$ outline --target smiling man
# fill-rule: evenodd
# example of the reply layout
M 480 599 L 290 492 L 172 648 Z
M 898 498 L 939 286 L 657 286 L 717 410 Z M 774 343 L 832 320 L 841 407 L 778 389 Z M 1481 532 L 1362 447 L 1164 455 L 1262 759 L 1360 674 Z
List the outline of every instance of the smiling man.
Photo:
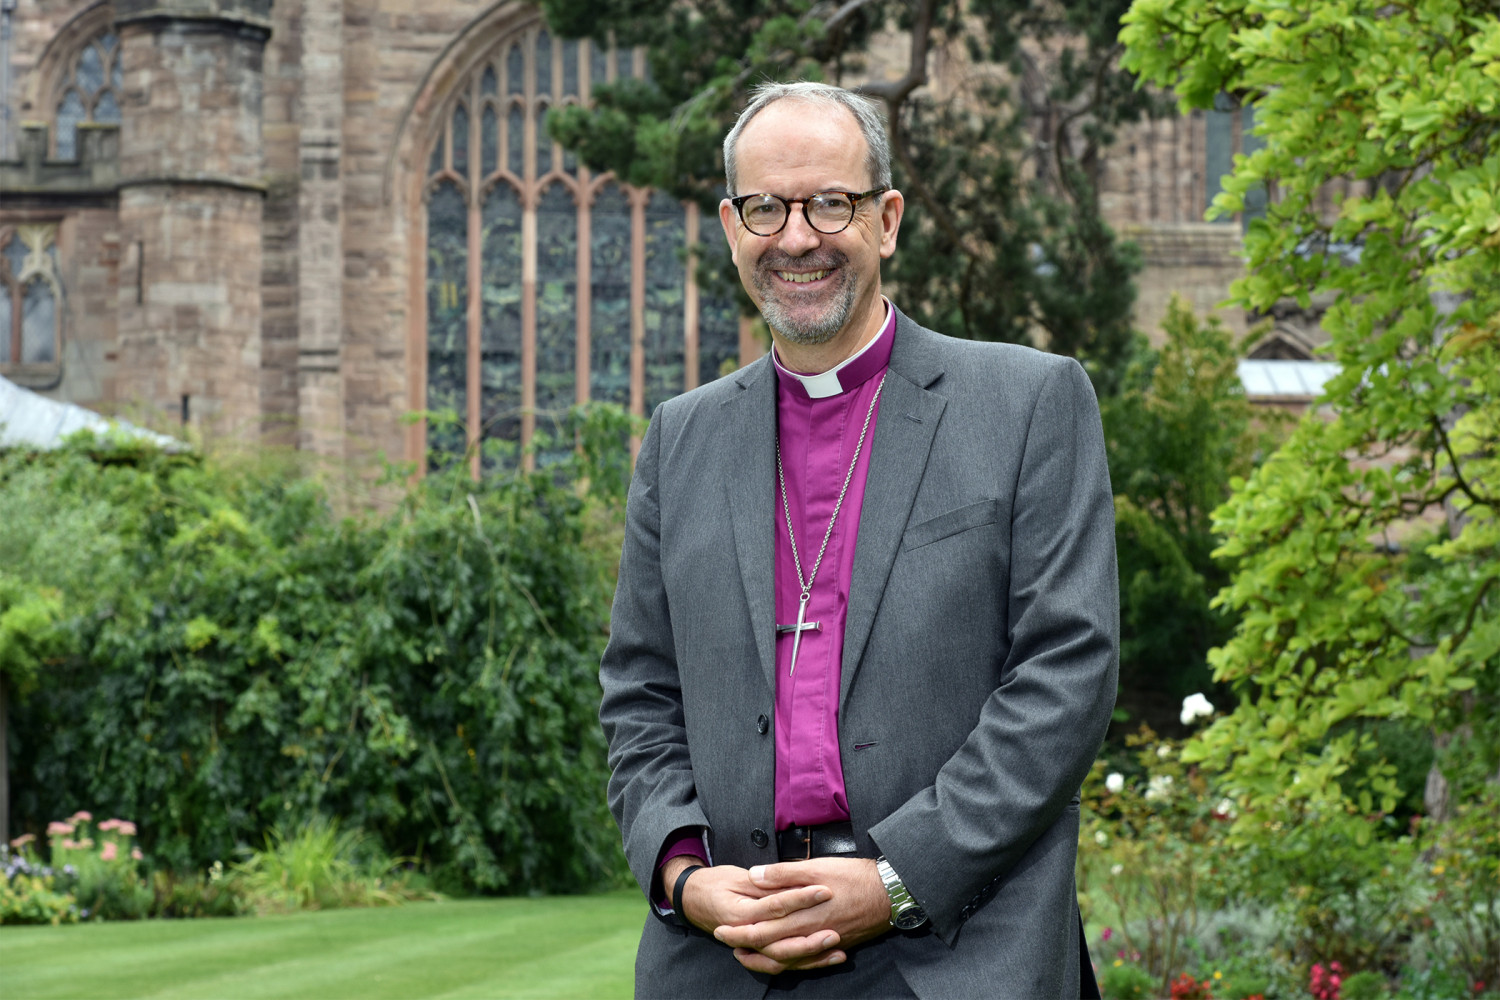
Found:
M 719 214 L 744 286 L 771 328 L 772 354 L 726 378 L 663 404 L 652 417 L 632 482 L 611 637 L 601 667 L 603 724 L 610 743 L 610 801 L 632 869 L 651 902 L 635 970 L 638 996 L 1075 997 L 1092 986 L 1074 892 L 1078 787 L 1099 746 L 1114 703 L 1118 637 L 1112 501 L 1095 398 L 1078 363 L 1019 347 L 952 340 L 914 324 L 881 295 L 880 262 L 895 253 L 905 199 L 891 185 L 888 142 L 880 106 L 850 91 L 809 83 L 760 87 L 723 144 L 729 196 Z

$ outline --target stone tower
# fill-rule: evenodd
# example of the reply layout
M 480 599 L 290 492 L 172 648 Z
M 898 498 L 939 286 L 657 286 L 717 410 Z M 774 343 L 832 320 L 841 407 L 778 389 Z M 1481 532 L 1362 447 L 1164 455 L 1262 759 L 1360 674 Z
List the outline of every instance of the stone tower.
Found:
M 119 222 L 122 250 L 118 319 L 118 379 L 138 399 L 156 409 L 179 409 L 185 421 L 207 433 L 254 441 L 260 425 L 263 179 L 261 114 L 263 54 L 271 29 L 270 0 L 117 0 L 115 22 L 121 44 L 124 75 L 120 145 Z

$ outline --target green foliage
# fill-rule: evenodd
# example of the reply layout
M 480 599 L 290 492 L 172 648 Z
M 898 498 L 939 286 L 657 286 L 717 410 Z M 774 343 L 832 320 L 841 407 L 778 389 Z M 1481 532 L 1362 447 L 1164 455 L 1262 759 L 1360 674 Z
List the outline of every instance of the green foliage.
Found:
M 1235 635 L 1211 656 L 1216 677 L 1240 694 L 1239 706 L 1186 751 L 1192 758 L 1225 770 L 1247 802 L 1235 831 L 1242 840 L 1264 839 L 1272 829 L 1338 828 L 1366 841 L 1400 798 L 1393 765 L 1377 761 L 1351 769 L 1374 745 L 1369 731 L 1340 726 L 1357 719 L 1405 719 L 1463 737 L 1437 758 L 1458 799 L 1469 798 L 1500 761 L 1500 362 L 1500 37 L 1494 0 L 1426 0 L 1400 5 L 1344 0 L 1300 11 L 1262 0 L 1138 0 L 1126 20 L 1127 64 L 1150 82 L 1176 89 L 1184 108 L 1205 107 L 1220 92 L 1254 107 L 1263 148 L 1238 160 L 1215 210 L 1237 211 L 1247 190 L 1263 184 L 1277 193 L 1246 237 L 1250 273 L 1234 287 L 1236 302 L 1263 311 L 1284 297 L 1332 299 L 1323 323 L 1341 372 L 1325 389 L 1328 409 L 1309 413 L 1276 455 L 1242 483 L 1214 521 L 1237 573 L 1217 600 L 1241 616 Z M 1325 216 L 1318 199 L 1348 177 L 1357 183 Z M 1422 540 L 1432 523 L 1441 526 L 1437 541 Z
M 1486 785 L 1477 800 L 1459 805 L 1455 816 L 1447 823 L 1433 825 L 1428 870 L 1436 889 L 1431 907 L 1438 938 L 1452 947 L 1454 964 L 1473 982 L 1496 984 L 1500 979 L 1500 791 L 1493 783 Z
M 1183 763 L 1176 742 L 1160 740 L 1148 727 L 1126 738 L 1136 757 L 1129 776 L 1119 772 L 1106 775 L 1108 763 L 1098 760 L 1082 790 L 1087 816 L 1080 832 L 1080 890 L 1101 895 L 1107 902 L 1107 911 L 1088 914 L 1092 920 L 1108 920 L 1121 948 L 1152 974 L 1157 996 L 1167 995 L 1174 975 L 1181 971 L 1208 912 L 1222 906 L 1228 897 L 1225 871 L 1221 867 L 1222 840 L 1235 806 L 1209 786 L 1208 777 Z
M 60 586 L 71 655 L 48 669 L 41 688 L 13 709 L 13 817 L 32 828 L 81 799 L 139 819 L 142 845 L 160 867 L 199 871 L 278 826 L 289 830 L 317 815 L 338 815 L 398 854 L 418 858 L 451 886 L 510 891 L 570 891 L 618 878 L 620 853 L 604 804 L 605 751 L 597 720 L 597 664 L 606 631 L 614 552 L 600 545 L 618 508 L 618 471 L 581 453 L 543 472 L 473 480 L 458 466 L 410 484 L 392 510 L 359 518 L 338 518 L 322 483 L 282 464 L 147 456 L 139 464 L 99 464 L 76 448 L 36 459 L 0 455 L 0 523 L 39 523 L 34 545 L 6 531 L 7 570 L 28 583 Z M 49 516 L 68 529 L 88 522 L 100 537 L 79 536 L 75 551 L 111 553 L 82 572 L 44 528 Z M 580 439 L 607 438 L 585 420 Z
M 1103 996 L 1109 1000 L 1146 1000 L 1157 995 L 1155 990 L 1158 980 L 1147 971 L 1139 966 L 1119 959 L 1101 968 L 1100 985 Z
M 1376 971 L 1366 970 L 1351 974 L 1342 980 L 1340 994 L 1341 1000 L 1380 1000 L 1390 994 L 1389 985 L 1384 975 Z
M 1211 558 L 1217 543 L 1209 514 L 1229 497 L 1233 478 L 1248 475 L 1277 442 L 1278 416 L 1254 412 L 1237 374 L 1238 345 L 1215 316 L 1199 322 L 1185 302 L 1174 296 L 1163 323 L 1167 339 L 1159 352 L 1140 342 L 1122 376 L 1120 394 L 1100 401 L 1112 482 L 1116 495 L 1116 538 L 1121 590 L 1121 709 L 1159 729 L 1177 726 L 1176 707 L 1187 694 L 1211 690 L 1206 652 L 1229 637 L 1235 617 L 1210 606 L 1211 596 L 1229 580 L 1229 567 Z
M 54 587 L 33 588 L 0 570 L 0 684 L 7 678 L 22 695 L 35 687 L 47 661 L 58 657 L 65 649 L 65 639 L 57 624 L 62 611 L 61 595 Z
M 138 871 L 141 854 L 133 845 L 135 824 L 113 818 L 94 825 L 91 813 L 79 810 L 65 821 L 49 824 L 49 865 L 58 878 L 58 884 L 76 900 L 81 920 L 141 919 L 149 914 L 154 895 Z
M 73 896 L 58 884 L 58 877 L 51 868 L 41 863 L 24 840 L 14 853 L 10 847 L 0 843 L 0 865 L 3 869 L 3 878 L 0 882 L 0 925 L 76 923 L 79 918 L 79 909 Z
M 398 904 L 412 894 L 399 877 L 398 864 L 382 853 L 361 830 L 341 830 L 337 821 L 317 817 L 290 834 L 275 826 L 266 836 L 264 849 L 250 851 L 246 859 L 235 864 L 230 879 L 233 890 L 243 898 L 245 905 L 256 913 Z
M 1116 33 L 1126 2 L 1070 0 L 1044 6 L 1014 1 L 824 4 L 795 0 L 753 4 L 721 0 L 681 5 L 657 0 L 543 0 L 547 20 L 558 33 L 647 47 L 650 81 L 627 80 L 595 90 L 594 107 L 559 107 L 548 116 L 551 135 L 594 168 L 716 207 L 723 189 L 720 144 L 754 83 L 804 79 L 856 85 L 867 76 L 865 53 L 877 31 L 896 26 L 916 38 L 907 67 L 886 66 L 886 79 L 859 87 L 888 106 L 896 185 L 908 199 L 901 251 L 886 266 L 904 309 L 920 322 L 959 337 L 1042 344 L 1057 352 L 1090 358 L 1090 373 L 1106 393 L 1129 348 L 1133 277 L 1142 264 L 1134 246 L 1117 242 L 1099 214 L 1100 151 L 1112 140 L 1114 127 L 1152 111 L 1154 104 L 1117 65 Z M 918 88 L 929 76 L 928 52 L 945 50 L 978 65 L 942 99 Z

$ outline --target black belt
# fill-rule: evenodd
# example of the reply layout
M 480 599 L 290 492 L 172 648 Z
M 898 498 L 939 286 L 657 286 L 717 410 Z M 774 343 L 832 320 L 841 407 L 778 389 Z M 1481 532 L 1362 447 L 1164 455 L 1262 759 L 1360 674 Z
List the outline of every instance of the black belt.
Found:
M 813 826 L 793 826 L 778 832 L 777 837 L 779 856 L 783 861 L 802 860 L 830 856 L 851 856 L 857 853 L 857 845 L 851 821 L 842 821 Z

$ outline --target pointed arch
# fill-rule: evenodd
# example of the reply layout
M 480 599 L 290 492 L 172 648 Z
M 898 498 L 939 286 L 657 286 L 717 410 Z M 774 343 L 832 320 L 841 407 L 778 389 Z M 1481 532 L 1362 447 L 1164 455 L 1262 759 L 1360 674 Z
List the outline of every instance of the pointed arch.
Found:
M 413 410 L 451 411 L 457 419 L 416 426 L 408 439 L 409 459 L 443 463 L 467 452 L 473 472 L 516 465 L 518 454 L 545 464 L 571 447 L 557 436 L 569 406 L 592 399 L 609 399 L 643 415 L 659 400 L 697 385 L 701 311 L 718 337 L 727 327 L 714 319 L 726 304 L 697 291 L 695 269 L 684 262 L 698 216 L 696 207 L 592 173 L 551 141 L 545 118 L 554 107 L 588 102 L 593 87 L 640 62 L 637 55 L 553 36 L 533 6 L 506 2 L 492 8 L 448 47 L 424 81 L 401 129 L 387 177 L 393 199 L 409 199 L 411 254 L 408 396 Z M 738 329 L 712 355 L 738 354 Z

